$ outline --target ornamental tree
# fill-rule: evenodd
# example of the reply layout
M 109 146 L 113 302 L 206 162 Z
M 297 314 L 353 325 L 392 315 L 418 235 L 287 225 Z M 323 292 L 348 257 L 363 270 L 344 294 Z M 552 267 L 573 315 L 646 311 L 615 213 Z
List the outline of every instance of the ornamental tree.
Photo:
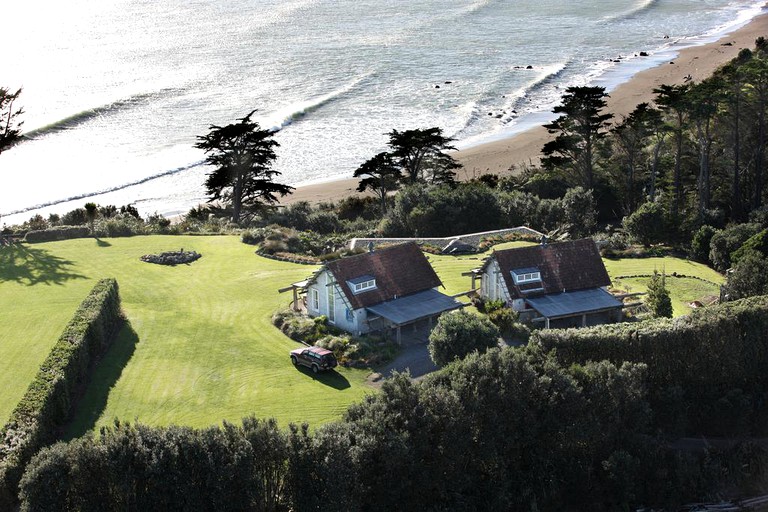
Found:
M 292 192 L 294 187 L 274 182 L 274 178 L 282 174 L 271 167 L 276 159 L 275 148 L 280 145 L 273 138 L 273 132 L 261 128 L 257 122 L 250 120 L 255 110 L 235 123 L 224 126 L 211 125 L 209 134 L 198 137 L 198 142 L 195 147 L 204 150 L 207 155 L 205 162 L 215 168 L 208 176 L 205 185 L 210 198 L 208 202 L 221 201 L 226 206 L 231 208 L 231 220 L 237 224 L 245 217 L 253 214 L 266 205 L 272 205 L 278 202 L 277 194 L 282 197 Z

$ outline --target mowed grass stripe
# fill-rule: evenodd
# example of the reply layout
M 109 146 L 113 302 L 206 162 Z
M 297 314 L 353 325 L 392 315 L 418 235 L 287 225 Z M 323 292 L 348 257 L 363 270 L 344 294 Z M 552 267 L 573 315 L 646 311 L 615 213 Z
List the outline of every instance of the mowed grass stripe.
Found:
M 105 240 L 101 245 L 91 238 L 34 246 L 73 263 L 71 267 L 91 281 L 104 276 L 115 276 L 120 284 L 122 300 L 130 325 L 100 366 L 70 432 L 71 436 L 115 420 L 139 420 L 153 425 L 181 424 L 199 427 L 238 419 L 252 413 L 262 417 L 276 417 L 281 424 L 307 421 L 316 425 L 339 417 L 349 404 L 370 391 L 364 384 L 368 371 L 341 369 L 330 382 L 328 375 L 318 379 L 292 367 L 287 354 L 296 345 L 271 325 L 271 315 L 277 308 L 286 306 L 291 297 L 278 294 L 277 289 L 308 276 L 314 268 L 264 259 L 255 255 L 253 247 L 242 244 L 237 237 L 187 237 L 155 236 Z M 142 254 L 182 249 L 199 251 L 204 257 L 188 266 L 164 267 L 138 261 Z M 6 281 L 0 282 L 2 296 L 30 294 L 34 303 L 46 304 L 50 288 L 36 284 L 28 287 Z M 70 302 L 72 312 L 83 296 L 71 280 L 59 285 L 62 302 Z M 19 398 L 40 363 L 28 354 L 18 363 L 29 367 Z M 65 313 L 61 322 L 50 329 L 51 341 L 42 354 L 40 362 L 69 318 Z M 0 400 L 8 413 L 19 399 L 0 389 Z M 20 331 L 16 330 L 6 343 L 17 348 L 24 345 Z M 44 319 L 51 309 L 45 305 L 37 314 Z M 139 341 L 130 343 L 132 330 Z M 0 366 L 0 375 L 11 370 Z

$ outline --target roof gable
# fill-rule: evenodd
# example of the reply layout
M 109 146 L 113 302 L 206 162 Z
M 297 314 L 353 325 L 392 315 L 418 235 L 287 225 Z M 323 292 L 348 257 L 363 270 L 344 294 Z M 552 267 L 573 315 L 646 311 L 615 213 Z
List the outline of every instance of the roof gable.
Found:
M 363 308 L 389 300 L 441 286 L 441 281 L 416 243 L 407 243 L 383 248 L 370 252 L 340 259 L 327 263 L 325 268 L 332 273 L 339 287 L 345 295 L 353 309 Z M 375 288 L 356 293 L 348 287 L 350 282 L 354 283 L 364 277 L 369 279 L 375 278 Z
M 511 298 L 516 298 L 602 287 L 610 285 L 610 279 L 603 263 L 596 245 L 592 239 L 582 239 L 580 240 L 516 248 L 494 252 L 491 257 L 496 259 Z M 536 292 L 527 293 L 513 281 L 512 270 L 535 268 L 541 272 L 541 284 L 536 286 Z

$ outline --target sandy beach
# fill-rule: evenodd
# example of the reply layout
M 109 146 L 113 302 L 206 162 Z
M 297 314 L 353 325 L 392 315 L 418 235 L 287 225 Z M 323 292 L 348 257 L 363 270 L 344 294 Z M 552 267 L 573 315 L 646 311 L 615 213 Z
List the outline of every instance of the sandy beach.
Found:
M 630 113 L 641 102 L 653 102 L 653 89 L 663 84 L 674 85 L 683 83 L 687 80 L 698 82 L 710 76 L 715 70 L 736 57 L 742 48 L 753 49 L 755 40 L 762 35 L 768 37 L 768 13 L 753 18 L 747 25 L 711 43 L 682 49 L 673 60 L 636 74 L 628 81 L 620 85 L 611 92 L 606 111 L 614 114 L 618 120 Z M 458 178 L 464 180 L 487 173 L 508 174 L 513 167 L 532 162 L 538 162 L 541 148 L 551 137 L 543 127 L 537 127 L 505 139 L 477 145 L 458 152 L 454 155 L 464 168 L 458 171 Z M 345 179 L 299 187 L 285 202 L 289 203 L 306 200 L 312 202 L 338 200 L 355 193 L 358 179 Z

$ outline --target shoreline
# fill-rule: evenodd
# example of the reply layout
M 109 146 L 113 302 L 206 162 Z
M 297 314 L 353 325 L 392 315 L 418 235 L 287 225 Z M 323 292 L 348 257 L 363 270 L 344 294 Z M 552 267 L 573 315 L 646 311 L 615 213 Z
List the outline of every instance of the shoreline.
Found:
M 744 25 L 712 42 L 670 51 L 671 60 L 634 74 L 629 80 L 618 85 L 610 92 L 605 111 L 614 114 L 614 119 L 619 120 L 630 113 L 639 104 L 645 102 L 652 103 L 654 96 L 652 90 L 662 85 L 679 85 L 687 81 L 698 82 L 711 76 L 715 70 L 735 58 L 742 48 L 754 49 L 755 39 L 760 36 L 768 37 L 768 12 L 756 16 Z M 509 176 L 517 167 L 538 163 L 542 146 L 553 137 L 541 125 L 504 138 L 482 143 L 457 151 L 453 155 L 463 167 L 457 174 L 459 181 L 466 181 L 487 173 Z M 289 204 L 304 200 L 313 203 L 325 201 L 335 201 L 357 193 L 358 178 L 344 178 L 325 182 L 300 186 L 282 204 Z

